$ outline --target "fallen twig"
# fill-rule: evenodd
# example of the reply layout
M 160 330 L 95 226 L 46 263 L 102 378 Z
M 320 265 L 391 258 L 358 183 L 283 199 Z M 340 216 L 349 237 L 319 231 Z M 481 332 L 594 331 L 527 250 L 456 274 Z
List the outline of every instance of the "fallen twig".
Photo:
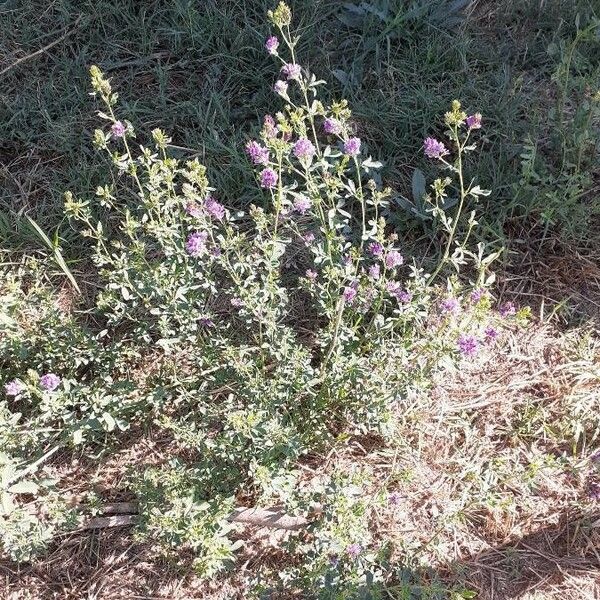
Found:
M 0 77 L 6 73 L 13 68 L 17 66 L 21 63 L 43 53 L 47 51 L 56 45 L 61 42 L 73 33 L 78 25 L 83 15 L 79 15 L 72 27 L 68 29 L 57 39 L 40 49 L 26 56 L 21 57 L 13 63 L 6 67 L 0 72 Z
M 231 522 L 239 523 L 261 527 L 294 531 L 299 530 L 307 526 L 312 521 L 305 517 L 289 515 L 279 510 L 271 509 L 239 507 L 226 518 Z M 105 505 L 103 512 L 105 516 L 93 517 L 84 522 L 81 529 L 99 529 L 134 525 L 137 520 L 137 505 L 132 502 L 119 502 Z M 314 513 L 315 517 L 320 511 L 320 507 L 316 507 Z

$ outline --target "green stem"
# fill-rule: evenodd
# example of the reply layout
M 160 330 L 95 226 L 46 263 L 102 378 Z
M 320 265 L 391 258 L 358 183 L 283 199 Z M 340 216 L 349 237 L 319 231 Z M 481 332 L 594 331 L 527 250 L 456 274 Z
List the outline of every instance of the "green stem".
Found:
M 464 147 L 460 143 L 456 124 L 453 128 L 454 139 L 457 145 L 458 150 L 457 165 L 457 170 L 459 179 L 460 191 L 460 200 L 458 208 L 455 215 L 453 224 L 449 233 L 449 236 L 443 256 L 436 269 L 427 281 L 427 286 L 432 283 L 445 265 L 449 258 L 452 245 L 456 232 L 467 194 L 464 185 L 462 158 L 462 154 Z

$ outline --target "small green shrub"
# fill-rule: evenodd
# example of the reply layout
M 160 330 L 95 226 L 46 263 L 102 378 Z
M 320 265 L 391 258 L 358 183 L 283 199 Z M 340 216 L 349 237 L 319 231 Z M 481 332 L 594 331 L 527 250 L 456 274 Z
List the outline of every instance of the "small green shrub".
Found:
M 264 504 L 277 500 L 299 510 L 306 501 L 297 485 L 295 470 L 298 460 L 352 434 L 375 434 L 391 440 L 416 394 L 428 388 L 434 375 L 476 355 L 482 344 L 494 344 L 498 325 L 516 314 L 511 304 L 492 311 L 490 264 L 498 254 L 470 244 L 478 198 L 489 193 L 467 178 L 467 156 L 475 150 L 481 114 L 467 115 L 456 100 L 445 117 L 449 145 L 432 138 L 425 139 L 425 153 L 448 173 L 418 194 L 443 243 L 443 252 L 431 274 L 422 267 L 428 257 L 403 256 L 399 240 L 386 224 L 391 191 L 377 184 L 379 166 L 357 136 L 346 101 L 325 105 L 318 99 L 322 81 L 298 64 L 289 8 L 283 2 L 269 16 L 279 35 L 268 39 L 266 48 L 282 65 L 274 90 L 285 101 L 279 114 L 266 116 L 259 140 L 250 140 L 246 147 L 264 202 L 242 214 L 217 200 L 204 166 L 196 159 L 184 160 L 170 156 L 170 138 L 158 128 L 152 132 L 152 146 L 141 145 L 133 125 L 119 115 L 117 94 L 97 66 L 91 69 L 93 92 L 103 105 L 99 116 L 105 124 L 93 134 L 96 147 L 106 153 L 113 169 L 93 199 L 66 193 L 65 213 L 90 243 L 94 285 L 99 287 L 94 304 L 82 314 L 62 310 L 40 264 L 29 264 L 6 279 L 0 311 L 0 351 L 6 394 L 0 405 L 0 435 L 12 475 L 2 479 L 5 498 L 32 498 L 38 507 L 54 501 L 65 482 L 46 482 L 45 469 L 56 450 L 77 447 L 86 452 L 109 451 L 128 429 L 156 428 L 171 441 L 174 456 L 158 466 L 135 466 L 126 484 L 139 500 L 138 538 L 156 541 L 167 554 L 191 550 L 197 571 L 209 577 L 232 562 L 238 545 L 228 535 L 232 527 L 226 518 L 240 496 Z M 354 482 L 332 478 L 315 497 L 323 508 L 308 545 L 292 543 L 291 551 L 306 558 L 306 566 L 284 572 L 286 586 L 300 586 L 324 598 L 357 597 L 386 578 L 386 548 L 369 548 L 368 509 Z M 83 516 L 83 509 L 67 509 L 67 497 L 61 507 L 39 521 L 17 503 L 3 507 L 3 547 L 14 558 L 27 559 Z M 453 273 L 441 287 L 437 281 L 450 267 Z M 14 489 L 15 479 L 29 487 Z

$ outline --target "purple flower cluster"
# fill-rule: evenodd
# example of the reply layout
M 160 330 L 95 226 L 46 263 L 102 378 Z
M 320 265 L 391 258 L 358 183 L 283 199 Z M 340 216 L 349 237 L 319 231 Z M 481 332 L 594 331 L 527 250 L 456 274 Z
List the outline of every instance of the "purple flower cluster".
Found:
M 355 559 L 362 553 L 363 549 L 361 545 L 357 543 L 352 543 L 354 544 L 350 544 L 346 549 L 346 552 L 350 558 Z
M 278 174 L 274 170 L 270 168 L 266 168 L 261 172 L 260 177 L 260 186 L 266 189 L 271 189 L 275 187 L 277 183 L 278 179 Z
M 300 78 L 301 74 L 301 69 L 300 65 L 293 63 L 286 63 L 282 68 L 282 72 L 288 80 L 296 80 Z
M 502 317 L 514 316 L 516 313 L 516 308 L 513 302 L 508 301 L 508 302 L 503 303 L 499 308 L 499 312 Z
M 485 329 L 484 333 L 486 340 L 487 341 L 491 343 L 491 342 L 495 341 L 498 336 L 498 332 L 493 326 L 489 326 Z
M 265 45 L 265 47 L 267 51 L 270 55 L 276 55 L 278 51 L 279 43 L 279 39 L 275 36 L 271 36 L 266 40 Z
M 401 494 L 398 492 L 391 492 L 388 497 L 388 501 L 391 506 L 399 506 L 402 498 Z
M 412 294 L 409 292 L 403 289 L 400 283 L 395 281 L 389 281 L 386 286 L 387 291 L 391 296 L 395 297 L 398 302 L 403 303 L 409 303 L 412 299 Z
M 316 271 L 309 269 L 308 269 L 305 274 L 306 278 L 311 281 L 315 281 L 316 280 L 318 275 Z
M 466 122 L 467 126 L 471 129 L 477 129 L 481 128 L 482 124 L 482 117 L 481 113 L 476 113 L 472 115 L 471 115 L 466 118 Z
M 348 304 L 352 304 L 356 298 L 357 294 L 357 290 L 356 289 L 355 284 L 352 285 L 344 287 L 343 294 L 344 301 Z
M 25 391 L 25 387 L 20 381 L 16 380 L 12 380 L 5 385 L 5 392 L 7 396 L 11 396 L 16 397 Z
M 455 314 L 460 310 L 460 306 L 459 301 L 455 298 L 450 296 L 446 298 L 440 303 L 440 307 L 443 313 L 450 314 Z
M 111 135 L 116 138 L 123 138 L 126 132 L 126 126 L 120 121 L 116 121 L 111 127 Z
M 590 483 L 588 487 L 588 495 L 591 500 L 598 502 L 600 502 L 600 484 L 596 483 Z
M 375 280 L 379 279 L 380 275 L 380 268 L 379 264 L 374 264 L 369 267 L 368 271 L 369 277 L 370 277 Z
M 265 115 L 263 122 L 263 133 L 267 139 L 271 139 L 276 137 L 278 132 L 276 123 L 274 118 L 270 115 Z
M 281 80 L 277 80 L 273 88 L 275 92 L 276 93 L 282 96 L 288 95 L 287 94 L 288 89 L 288 85 L 285 81 Z
M 206 241 L 209 233 L 202 231 L 204 232 L 196 232 L 189 235 L 186 241 L 185 247 L 186 251 L 190 256 L 194 257 L 198 257 L 202 255 L 206 252 Z
M 356 137 L 352 137 L 344 142 L 344 153 L 351 156 L 356 156 L 360 153 L 361 143 L 360 138 Z
M 185 210 L 188 215 L 193 217 L 198 218 L 202 215 L 202 211 L 201 207 L 197 203 L 193 201 L 189 201 L 185 206 Z
M 424 153 L 428 158 L 437 159 L 441 158 L 450 153 L 443 143 L 431 137 L 429 137 L 424 140 Z
M 470 335 L 465 335 L 463 334 L 459 336 L 457 344 L 460 353 L 467 357 L 471 357 L 475 356 L 479 348 L 479 344 L 477 340 L 474 336 Z
M 484 296 L 486 292 L 485 289 L 481 288 L 477 288 L 472 291 L 470 295 L 470 299 L 473 304 L 478 304 Z
M 404 261 L 403 256 L 396 250 L 392 250 L 387 253 L 385 260 L 385 264 L 387 269 L 393 269 L 397 267 L 402 265 Z
M 307 197 L 303 195 L 298 195 L 295 199 L 293 203 L 293 209 L 300 214 L 303 215 L 311 208 L 312 204 L 311 200 Z
M 308 245 L 312 244 L 315 240 L 315 236 L 313 232 L 310 231 L 305 233 L 302 237 L 303 241 Z
M 213 198 L 209 196 L 206 199 L 204 203 L 204 208 L 211 217 L 220 221 L 224 218 L 225 214 L 225 210 L 224 206 Z
M 253 164 L 260 164 L 264 165 L 268 164 L 269 160 L 269 152 L 267 148 L 261 145 L 257 141 L 252 140 L 247 143 L 245 149 L 246 152 Z
M 307 137 L 302 137 L 297 140 L 293 147 L 293 152 L 296 157 L 302 161 L 310 163 L 312 159 L 316 152 L 315 148 L 311 141 Z
M 378 242 L 371 242 L 368 246 L 368 250 L 372 256 L 377 257 L 379 257 L 383 255 L 384 249 L 382 244 Z
M 324 120 L 323 125 L 323 129 L 326 134 L 331 135 L 339 135 L 342 131 L 342 125 L 336 118 L 329 117 Z
M 53 391 L 60 385 L 61 381 L 60 377 L 55 374 L 51 373 L 47 373 L 40 377 L 39 383 L 42 388 L 48 391 Z

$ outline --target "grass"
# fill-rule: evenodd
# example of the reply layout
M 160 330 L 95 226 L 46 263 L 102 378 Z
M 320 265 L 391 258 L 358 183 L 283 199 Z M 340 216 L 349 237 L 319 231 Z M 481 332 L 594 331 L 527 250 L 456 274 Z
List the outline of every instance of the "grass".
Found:
M 484 208 L 482 237 L 507 247 L 498 293 L 533 306 L 543 322 L 558 313 L 571 324 L 586 318 L 592 330 L 600 321 L 600 261 L 597 250 L 598 224 L 597 117 L 584 118 L 600 76 L 600 43 L 576 37 L 600 10 L 592 0 L 383 1 L 350 5 L 340 0 L 299 0 L 291 4 L 302 27 L 301 54 L 312 71 L 332 83 L 333 97 L 349 99 L 362 138 L 373 156 L 385 160 L 384 180 L 409 199 L 414 167 L 432 174 L 419 149 L 425 135 L 437 133 L 432 126 L 454 97 L 485 115 L 484 149 L 471 168 L 478 181 L 494 191 Z M 598 593 L 598 507 L 586 499 L 586 482 L 566 458 L 582 422 L 593 424 L 599 401 L 598 347 L 593 334 L 584 329 L 565 334 L 545 325 L 506 337 L 500 362 L 481 364 L 438 383 L 435 395 L 404 418 L 402 435 L 415 444 L 384 448 L 374 440 L 354 439 L 328 457 L 299 465 L 308 483 L 319 472 L 359 470 L 372 485 L 391 480 L 406 500 L 373 526 L 380 532 L 396 531 L 407 565 L 406 580 L 478 590 L 481 598 L 591 598 Z M 63 193 L 66 189 L 91 198 L 99 181 L 98 157 L 91 147 L 95 104 L 89 96 L 88 67 L 98 63 L 119 89 L 128 118 L 138 126 L 141 140 L 158 125 L 169 131 L 181 155 L 201 157 L 224 204 L 243 207 L 258 200 L 243 150 L 244 141 L 257 130 L 262 114 L 278 105 L 265 84 L 277 76 L 261 49 L 267 30 L 263 17 L 273 3 L 265 0 L 71 1 L 7 1 L 0 8 L 0 116 L 0 238 L 7 255 L 39 253 L 47 246 L 29 219 L 40 225 L 50 240 L 60 239 L 63 255 L 74 272 L 83 270 L 81 240 L 63 221 Z M 263 529 L 245 533 L 244 566 L 236 576 L 209 589 L 185 572 L 156 560 L 148 546 L 137 544 L 120 530 L 74 535 L 39 567 L 1 569 L 8 598 L 83 597 L 244 598 L 244 575 L 257 564 L 277 566 L 281 558 Z M 76 456 L 61 457 L 63 469 L 72 470 L 73 487 L 94 477 L 97 488 L 117 495 L 124 465 L 158 462 L 170 450 L 150 433 L 92 467 Z M 406 244 L 433 242 L 428 226 L 396 207 L 393 219 Z M 389 593 L 392 598 L 421 597 L 413 584 L 404 582 Z M 534 177 L 523 177 L 524 154 L 531 154 Z
M 2 7 L 3 81 L 1 100 L 5 117 L 0 125 L 4 179 L 2 220 L 5 231 L 17 223 L 16 235 L 10 235 L 13 245 L 30 245 L 33 236 L 22 216 L 26 213 L 52 230 L 61 224 L 63 191 L 70 188 L 82 195 L 91 194 L 97 181 L 97 162 L 89 143 L 93 105 L 88 96 L 87 68 L 98 63 L 120 89 L 131 121 L 140 124 L 142 136 L 158 124 L 168 130 L 184 153 L 201 155 L 222 196 L 230 205 L 244 205 L 255 199 L 242 151 L 243 141 L 255 130 L 264 109 L 276 106 L 263 82 L 274 80 L 275 71 L 260 49 L 267 31 L 263 21 L 270 2 L 208 1 L 200 8 L 187 0 L 139 3 L 103 0 L 74 3 L 62 0 L 50 3 L 9 1 Z M 498 239 L 504 239 L 505 218 L 515 214 L 514 187 L 519 180 L 521 146 L 528 135 L 538 140 L 554 127 L 549 114 L 557 86 L 551 79 L 563 54 L 549 51 L 575 38 L 577 14 L 583 24 L 593 15 L 592 2 L 567 0 L 482 3 L 461 1 L 373 2 L 373 11 L 350 9 L 345 1 L 297 1 L 293 7 L 303 26 L 301 53 L 312 71 L 333 83 L 334 95 L 348 97 L 370 151 L 386 161 L 385 179 L 408 197 L 413 167 L 427 168 L 418 150 L 424 135 L 432 133 L 432 124 L 453 98 L 460 98 L 469 109 L 483 112 L 489 132 L 482 158 L 473 166 L 480 181 L 495 191 L 487 211 L 489 228 Z M 591 82 L 598 71 L 599 45 L 589 42 L 576 49 L 572 75 L 585 74 Z M 25 58 L 66 34 L 65 38 L 45 53 Z M 399 209 L 398 222 L 403 229 L 415 226 Z M 70 244 L 74 237 L 62 226 L 61 233 Z

